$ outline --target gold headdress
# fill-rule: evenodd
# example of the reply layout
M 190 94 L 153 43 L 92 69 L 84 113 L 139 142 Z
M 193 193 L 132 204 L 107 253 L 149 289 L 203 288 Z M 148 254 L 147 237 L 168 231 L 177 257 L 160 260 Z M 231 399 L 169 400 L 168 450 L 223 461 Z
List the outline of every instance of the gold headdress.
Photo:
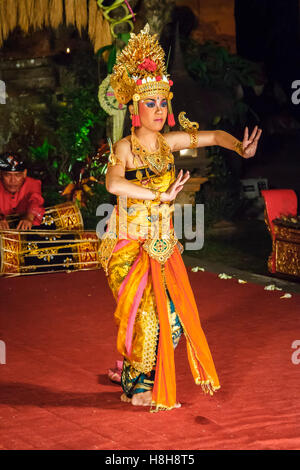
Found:
M 169 90 L 173 83 L 168 77 L 165 62 L 165 55 L 163 50 L 156 38 L 157 35 L 150 35 L 149 30 L 149 26 L 147 23 L 143 30 L 138 34 L 131 33 L 129 42 L 117 57 L 116 64 L 113 69 L 113 73 L 110 80 L 115 96 L 119 103 L 126 104 L 132 99 L 134 107 L 134 113 L 132 119 L 132 125 L 136 127 L 140 126 L 140 119 L 138 111 L 138 101 L 143 98 L 160 95 L 164 96 L 168 102 L 168 126 L 174 126 L 175 122 L 171 104 L 171 100 L 174 94 Z

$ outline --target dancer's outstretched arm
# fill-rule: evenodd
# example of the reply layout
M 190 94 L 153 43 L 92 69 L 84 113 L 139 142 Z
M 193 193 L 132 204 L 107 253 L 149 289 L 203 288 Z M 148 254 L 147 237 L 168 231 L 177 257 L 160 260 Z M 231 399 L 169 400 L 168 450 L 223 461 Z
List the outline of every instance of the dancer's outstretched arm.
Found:
M 245 128 L 244 133 L 243 142 L 240 141 L 230 134 L 222 130 L 208 131 L 196 131 L 196 143 L 195 147 L 220 146 L 236 152 L 244 158 L 250 158 L 254 156 L 256 152 L 258 142 L 263 131 L 256 126 L 255 127 L 250 137 L 249 136 L 249 131 L 248 127 Z M 177 131 L 164 134 L 164 136 L 173 151 L 178 151 L 184 149 L 189 148 L 191 144 L 190 136 L 187 132 Z

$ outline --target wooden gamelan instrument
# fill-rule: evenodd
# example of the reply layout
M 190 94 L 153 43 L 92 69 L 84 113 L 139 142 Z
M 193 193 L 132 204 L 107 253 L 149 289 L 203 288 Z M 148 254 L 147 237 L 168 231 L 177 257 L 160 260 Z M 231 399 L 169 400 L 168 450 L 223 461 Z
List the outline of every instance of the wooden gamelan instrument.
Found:
M 69 202 L 46 209 L 42 224 L 36 229 L 25 231 L 18 231 L 13 229 L 0 231 L 0 276 L 10 276 L 46 273 L 61 271 L 70 271 L 99 269 L 101 266 L 98 255 L 101 241 L 95 231 L 84 231 L 82 218 L 80 210 L 75 204 Z M 14 216 L 16 220 L 12 217 L 8 218 L 9 223 L 16 222 L 18 218 Z

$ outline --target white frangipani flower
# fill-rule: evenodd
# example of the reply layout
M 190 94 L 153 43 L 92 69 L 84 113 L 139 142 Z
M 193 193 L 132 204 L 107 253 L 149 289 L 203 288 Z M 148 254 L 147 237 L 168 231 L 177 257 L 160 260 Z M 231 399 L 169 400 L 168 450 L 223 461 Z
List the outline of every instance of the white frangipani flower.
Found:
M 204 272 L 205 270 L 204 268 L 198 266 L 191 268 L 191 270 L 192 272 L 196 272 L 200 271 Z
M 225 273 L 221 273 L 217 276 L 221 279 L 232 279 L 232 276 L 228 275 Z
M 290 298 L 293 296 L 289 293 L 285 293 L 284 295 L 279 298 L 281 299 Z

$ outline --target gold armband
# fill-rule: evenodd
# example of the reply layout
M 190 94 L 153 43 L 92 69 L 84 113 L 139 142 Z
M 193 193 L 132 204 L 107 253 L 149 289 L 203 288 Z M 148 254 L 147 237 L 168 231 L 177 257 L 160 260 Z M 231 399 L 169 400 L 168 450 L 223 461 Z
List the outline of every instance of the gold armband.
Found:
M 125 168 L 124 162 L 115 155 L 114 152 L 111 152 L 108 159 L 108 167 L 114 166 L 117 165 L 121 165 Z
M 179 122 L 183 130 L 190 135 L 190 144 L 189 148 L 196 148 L 198 143 L 198 139 L 197 132 L 199 128 L 199 124 L 196 122 L 192 122 L 185 116 L 186 112 L 181 112 L 178 117 Z
M 237 140 L 234 145 L 234 151 L 240 155 L 242 156 L 244 155 L 243 146 L 242 142 Z

